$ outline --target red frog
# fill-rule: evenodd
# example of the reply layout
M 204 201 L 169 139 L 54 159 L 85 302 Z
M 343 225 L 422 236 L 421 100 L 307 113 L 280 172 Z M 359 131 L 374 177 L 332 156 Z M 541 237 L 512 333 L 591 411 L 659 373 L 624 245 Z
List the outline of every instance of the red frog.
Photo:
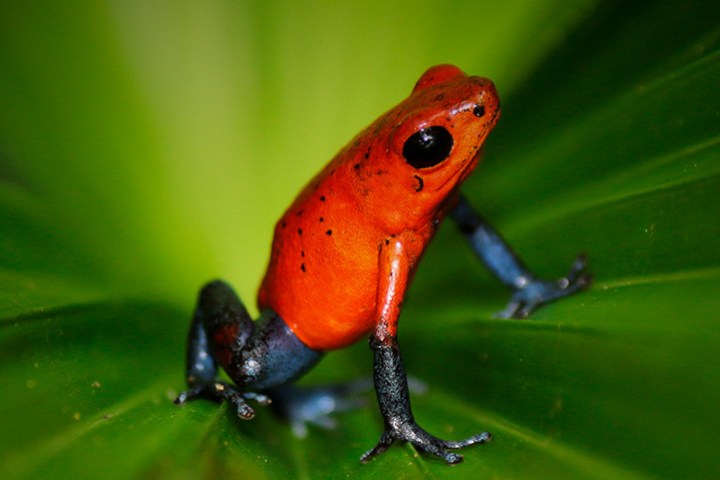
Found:
M 255 416 L 248 399 L 267 405 L 273 400 L 301 434 L 306 423 L 331 425 L 330 413 L 351 405 L 352 386 L 301 388 L 290 385 L 319 361 L 324 352 L 345 347 L 368 335 L 374 356 L 374 385 L 385 428 L 378 444 L 360 458 L 364 462 L 385 451 L 396 440 L 411 442 L 420 452 L 441 457 L 451 465 L 462 461 L 462 456 L 450 450 L 490 441 L 491 435 L 485 431 L 460 441 L 446 441 L 433 436 L 417 424 L 411 410 L 407 380 L 396 336 L 402 301 L 422 254 L 445 217 L 453 218 L 481 260 L 513 293 L 507 308 L 497 315 L 504 318 L 524 318 L 540 305 L 588 287 L 591 280 L 584 257 L 579 254 L 567 276 L 555 281 L 540 280 L 532 274 L 493 228 L 470 205 L 458 188 L 478 164 L 486 138 L 500 117 L 499 97 L 493 83 L 485 78 L 467 75 L 453 65 L 438 65 L 427 70 L 417 82 L 410 96 L 357 135 L 304 189 L 276 224 L 270 261 L 259 292 L 260 318 L 254 323 L 243 304 L 227 283 L 212 281 L 201 290 L 189 334 L 186 371 L 189 389 L 177 398 L 178 405 L 199 397 L 232 401 L 241 419 Z M 217 368 L 222 367 L 235 385 L 217 380 Z

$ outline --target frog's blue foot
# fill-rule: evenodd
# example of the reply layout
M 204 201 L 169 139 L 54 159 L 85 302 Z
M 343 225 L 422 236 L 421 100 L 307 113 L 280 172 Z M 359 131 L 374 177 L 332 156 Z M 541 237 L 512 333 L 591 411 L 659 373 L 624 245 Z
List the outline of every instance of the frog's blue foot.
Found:
M 272 402 L 267 395 L 253 392 L 242 392 L 235 387 L 224 382 L 219 381 L 215 381 L 211 383 L 204 383 L 193 385 L 190 389 L 179 394 L 173 402 L 177 405 L 183 405 L 188 402 L 200 398 L 208 399 L 219 402 L 226 400 L 232 403 L 236 406 L 238 416 L 243 419 L 250 420 L 255 416 L 254 410 L 247 404 L 246 400 L 254 400 L 264 407 L 268 405 Z
M 332 416 L 333 414 L 365 406 L 368 402 L 361 396 L 372 389 L 372 381 L 368 378 L 335 385 L 308 387 L 289 385 L 276 388 L 268 392 L 272 400 L 272 405 L 282 417 L 288 420 L 296 437 L 303 438 L 307 436 L 307 425 L 311 424 L 326 429 L 331 429 L 335 427 L 336 421 Z
M 585 254 L 579 254 L 576 258 L 567 275 L 555 281 L 547 281 L 534 278 L 518 277 L 511 300 L 505 309 L 494 315 L 499 318 L 510 318 L 521 319 L 526 317 L 542 305 L 588 288 L 592 282 L 592 275 L 586 272 L 587 260 Z

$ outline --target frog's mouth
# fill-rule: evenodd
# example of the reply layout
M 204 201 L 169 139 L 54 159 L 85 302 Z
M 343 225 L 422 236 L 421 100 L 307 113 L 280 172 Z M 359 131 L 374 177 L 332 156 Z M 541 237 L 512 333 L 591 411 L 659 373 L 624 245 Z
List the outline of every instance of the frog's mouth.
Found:
M 448 183 L 452 184 L 452 188 L 456 188 L 460 184 L 467 179 L 477 165 L 484 151 L 485 146 L 485 142 L 489 134 L 499 120 L 501 109 L 497 108 L 490 119 L 485 125 L 482 135 L 482 140 L 480 148 L 470 157 L 464 162 L 465 164 L 459 168 L 436 187 L 432 190 L 436 192 L 446 189 Z
M 477 165 L 484 151 L 487 138 L 499 120 L 501 110 L 498 107 L 489 121 L 486 125 L 484 136 L 481 146 L 475 154 L 460 171 L 461 177 L 458 183 L 463 182 L 472 172 Z
M 470 174 L 479 161 L 479 160 L 485 147 L 481 147 L 470 159 L 466 161 L 464 166 L 458 169 L 435 188 L 432 190 L 436 192 L 444 190 L 448 184 L 452 184 L 452 188 L 456 187 L 466 179 Z
M 484 144 L 467 163 L 460 171 L 460 178 L 457 183 L 461 183 L 467 179 L 467 178 L 472 172 L 479 162 L 480 159 L 483 154 L 484 150 Z
M 482 143 L 480 148 L 467 160 L 464 165 L 451 175 L 441 184 L 437 188 L 438 191 L 444 189 L 448 183 L 453 183 L 453 188 L 455 187 L 467 179 L 479 162 L 480 159 L 483 154 L 485 146 L 485 141 L 488 135 L 498 120 L 500 110 L 497 110 L 486 126 Z

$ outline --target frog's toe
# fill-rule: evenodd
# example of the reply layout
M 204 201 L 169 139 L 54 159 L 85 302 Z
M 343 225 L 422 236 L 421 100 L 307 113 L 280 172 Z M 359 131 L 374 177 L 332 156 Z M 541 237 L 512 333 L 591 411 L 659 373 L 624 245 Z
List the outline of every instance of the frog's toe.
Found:
M 195 386 L 180 393 L 174 400 L 174 405 L 183 405 L 189 402 L 199 398 L 204 398 L 219 401 L 216 397 L 209 397 L 204 386 Z
M 226 400 L 236 406 L 237 414 L 240 418 L 248 420 L 254 418 L 255 414 L 254 409 L 249 406 L 246 400 L 255 400 L 261 405 L 270 405 L 270 399 L 267 395 L 253 392 L 244 392 L 226 382 L 216 381 L 215 382 L 198 384 L 179 394 L 173 402 L 177 405 L 183 405 L 195 399 L 201 398 L 219 402 Z
M 586 271 L 588 265 L 587 262 L 587 257 L 584 253 L 580 253 L 576 257 L 567 275 L 558 281 L 560 288 L 567 291 L 567 294 L 587 288 L 591 285 L 593 277 L 591 274 Z
M 292 429 L 296 437 L 303 438 L 307 435 L 307 425 L 312 425 L 327 429 L 335 428 L 336 420 L 331 416 L 335 413 L 354 409 L 366 405 L 366 400 L 360 395 L 370 390 L 373 384 L 369 379 L 350 382 L 338 385 L 310 387 L 284 386 L 276 389 L 271 392 L 274 408 L 291 423 Z
M 492 434 L 484 432 L 459 441 L 449 441 L 438 438 L 430 434 L 412 420 L 407 422 L 402 422 L 386 427 L 378 443 L 370 450 L 361 456 L 361 462 L 366 463 L 371 459 L 385 452 L 391 444 L 398 440 L 410 443 L 419 451 L 429 455 L 439 457 L 445 460 L 448 464 L 452 465 L 462 462 L 463 456 L 447 449 L 461 449 L 473 445 L 487 443 L 492 439 Z
M 525 302 L 519 298 L 515 298 L 515 295 L 513 297 L 504 309 L 500 311 L 494 313 L 493 317 L 502 319 L 519 318 L 525 318 L 522 316 L 520 316 L 519 311 L 524 308 Z
M 494 315 L 499 318 L 505 318 L 524 319 L 542 305 L 562 298 L 588 288 L 592 284 L 593 275 L 587 272 L 587 257 L 581 253 L 575 259 L 567 275 L 554 281 L 545 280 L 534 278 L 528 280 L 514 290 L 510 301 L 505 309 Z

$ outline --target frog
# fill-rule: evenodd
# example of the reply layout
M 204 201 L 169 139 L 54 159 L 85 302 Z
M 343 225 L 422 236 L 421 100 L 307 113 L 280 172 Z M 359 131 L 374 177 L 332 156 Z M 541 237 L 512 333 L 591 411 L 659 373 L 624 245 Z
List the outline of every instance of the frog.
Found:
M 353 404 L 351 384 L 332 387 L 298 387 L 294 383 L 318 363 L 324 355 L 368 338 L 373 358 L 372 384 L 385 427 L 377 443 L 360 457 L 363 464 L 381 454 L 396 442 L 408 442 L 419 452 L 454 465 L 464 460 L 457 450 L 491 441 L 492 433 L 480 432 L 460 440 L 444 440 L 426 431 L 416 420 L 411 407 L 408 380 L 398 341 L 398 323 L 404 298 L 426 248 L 446 217 L 454 221 L 476 255 L 495 277 L 512 292 L 508 305 L 496 315 L 501 318 L 524 318 L 541 306 L 585 289 L 592 283 L 585 254 L 578 254 L 565 277 L 546 281 L 533 273 L 494 227 L 480 215 L 460 189 L 483 156 L 485 142 L 500 118 L 500 99 L 494 83 L 485 77 L 468 75 L 455 65 L 443 64 L 428 68 L 417 81 L 408 97 L 360 132 L 307 184 L 275 225 L 269 262 L 257 296 L 259 316 L 255 321 L 229 283 L 215 279 L 201 288 L 188 335 L 186 361 L 187 390 L 179 394 L 174 403 L 182 405 L 199 398 L 230 402 L 241 419 L 253 419 L 255 411 L 248 402 L 279 405 L 284 416 L 303 433 L 305 424 L 334 425 L 331 416 Z M 221 380 L 218 369 L 222 369 L 231 382 Z

